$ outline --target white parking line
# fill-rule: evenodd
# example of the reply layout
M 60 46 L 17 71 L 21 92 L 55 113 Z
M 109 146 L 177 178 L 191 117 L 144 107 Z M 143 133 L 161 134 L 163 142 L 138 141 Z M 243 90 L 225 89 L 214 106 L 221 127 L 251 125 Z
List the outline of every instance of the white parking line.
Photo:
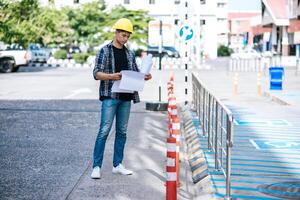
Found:
M 88 88 L 81 88 L 79 89 L 73 90 L 70 95 L 64 97 L 64 99 L 70 99 L 80 94 L 85 93 L 92 93 L 92 90 Z

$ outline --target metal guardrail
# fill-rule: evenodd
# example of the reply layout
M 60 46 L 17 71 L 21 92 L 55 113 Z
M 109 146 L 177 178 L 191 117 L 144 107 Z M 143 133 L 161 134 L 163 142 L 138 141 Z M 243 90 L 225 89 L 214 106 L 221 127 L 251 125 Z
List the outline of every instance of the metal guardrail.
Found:
M 230 110 L 218 99 L 198 80 L 194 74 L 192 74 L 193 98 L 193 105 L 199 117 L 203 130 L 203 136 L 207 138 L 208 145 L 208 149 L 214 152 L 215 169 L 222 171 L 226 179 L 226 199 L 230 199 L 231 189 L 231 149 L 233 145 L 233 133 L 234 119 L 232 114 Z
M 230 58 L 228 71 L 242 71 L 246 72 L 250 71 L 255 72 L 259 72 L 264 71 L 265 67 L 263 60 L 260 58 L 243 59 L 239 58 Z
M 265 74 L 269 67 L 278 65 L 283 66 L 287 68 L 295 70 L 295 76 L 296 74 L 297 76 L 300 71 L 300 63 L 299 58 L 286 56 L 272 56 L 274 57 L 269 57 L 249 58 L 230 58 L 229 64 L 228 71 L 251 72 L 264 72 L 264 75 Z

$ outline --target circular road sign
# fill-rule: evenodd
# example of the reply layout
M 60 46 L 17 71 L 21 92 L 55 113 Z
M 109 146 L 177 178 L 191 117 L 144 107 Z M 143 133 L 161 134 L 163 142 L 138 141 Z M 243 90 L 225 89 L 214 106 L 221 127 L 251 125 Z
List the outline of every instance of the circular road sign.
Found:
M 194 33 L 193 29 L 187 25 L 183 26 L 182 26 L 179 31 L 179 36 L 182 40 L 187 41 L 191 39 L 193 37 Z

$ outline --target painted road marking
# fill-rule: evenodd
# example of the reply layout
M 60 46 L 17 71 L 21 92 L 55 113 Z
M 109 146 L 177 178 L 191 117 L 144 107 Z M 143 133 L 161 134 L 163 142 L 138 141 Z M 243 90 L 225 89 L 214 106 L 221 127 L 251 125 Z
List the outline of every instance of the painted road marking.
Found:
M 235 119 L 234 122 L 235 125 L 247 125 L 264 126 L 288 126 L 292 125 L 286 120 L 282 119 L 264 120 L 253 119 L 241 120 Z
M 92 93 L 92 90 L 88 88 L 79 88 L 81 89 L 72 90 L 71 94 L 67 96 L 64 97 L 64 99 L 68 99 L 75 98 L 73 97 L 80 95 L 78 94 L 88 93 Z
M 255 139 L 256 140 L 250 139 L 249 141 L 254 145 L 256 149 L 300 149 L 300 140 L 281 140 L 269 139 L 265 140 Z

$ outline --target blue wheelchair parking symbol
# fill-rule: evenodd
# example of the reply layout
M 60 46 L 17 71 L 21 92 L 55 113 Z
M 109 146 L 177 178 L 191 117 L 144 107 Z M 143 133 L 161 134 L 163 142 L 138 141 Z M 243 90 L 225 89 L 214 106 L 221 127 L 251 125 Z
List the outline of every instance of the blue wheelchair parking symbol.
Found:
M 193 29 L 188 26 L 184 26 L 180 29 L 179 34 L 180 38 L 186 41 L 191 39 L 192 38 L 194 33 Z

